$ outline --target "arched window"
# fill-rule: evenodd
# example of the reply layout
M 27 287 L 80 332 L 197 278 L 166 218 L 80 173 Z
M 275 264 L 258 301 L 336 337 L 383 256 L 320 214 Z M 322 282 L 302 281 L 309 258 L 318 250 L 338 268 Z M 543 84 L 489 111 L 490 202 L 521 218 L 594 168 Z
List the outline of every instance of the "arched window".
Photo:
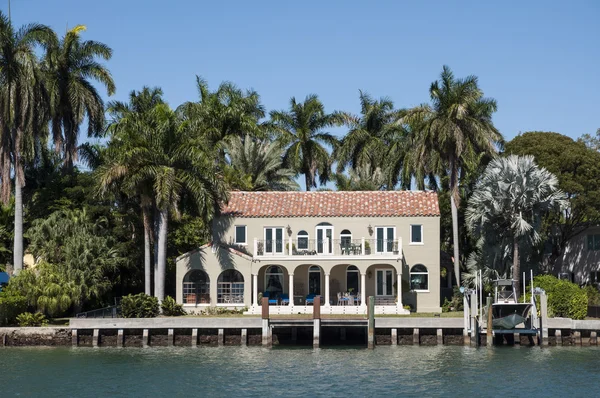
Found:
M 346 229 L 345 229 L 341 231 L 340 236 L 340 241 L 341 253 L 344 254 L 353 254 L 354 251 L 354 247 L 352 247 L 352 234 L 350 230 Z
M 244 304 L 244 279 L 241 273 L 233 268 L 222 272 L 218 277 L 217 292 L 217 303 L 238 304 Z
M 309 282 L 309 288 L 308 294 L 321 295 L 321 268 L 318 266 L 311 266 L 309 269 L 309 276 L 308 274 Z
M 302 230 L 297 233 L 297 249 L 300 250 L 308 250 L 309 246 L 309 235 L 306 231 Z
M 357 267 L 353 265 L 349 265 L 346 270 L 346 290 L 355 294 L 359 293 L 359 271 Z
M 428 282 L 428 270 L 424 265 L 420 264 L 416 264 L 411 268 L 410 273 L 410 282 L 411 290 L 418 291 L 429 291 Z
M 203 270 L 191 270 L 184 276 L 183 285 L 183 304 L 210 304 L 210 297 L 209 293 L 210 289 L 209 277 Z
M 269 293 L 269 298 L 274 298 L 283 293 L 284 279 L 284 274 L 282 268 L 278 266 L 268 266 L 265 272 L 265 291 Z

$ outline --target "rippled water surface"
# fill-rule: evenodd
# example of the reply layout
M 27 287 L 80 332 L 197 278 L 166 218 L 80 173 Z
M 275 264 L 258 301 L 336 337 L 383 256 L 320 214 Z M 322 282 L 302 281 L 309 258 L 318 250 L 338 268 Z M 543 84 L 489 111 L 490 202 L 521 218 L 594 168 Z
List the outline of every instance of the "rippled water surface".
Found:
M 267 349 L 252 347 L 151 348 L 147 349 L 87 348 L 0 348 L 0 397 L 20 396 L 61 397 L 95 397 L 100 396 L 123 397 L 183 396 L 190 397 L 223 396 L 231 397 L 322 396 L 456 396 L 476 397 L 481 396 L 598 396 L 600 389 L 600 350 L 593 348 L 515 348 L 501 347 L 492 349 L 460 347 L 391 347 L 387 346 L 370 351 L 365 349 Z

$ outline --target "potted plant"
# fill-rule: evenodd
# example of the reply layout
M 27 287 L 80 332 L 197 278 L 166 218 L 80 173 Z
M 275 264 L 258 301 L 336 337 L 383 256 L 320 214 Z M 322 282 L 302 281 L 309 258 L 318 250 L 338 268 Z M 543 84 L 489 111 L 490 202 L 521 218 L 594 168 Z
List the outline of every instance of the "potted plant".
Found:
M 365 255 L 370 255 L 371 253 L 371 249 L 369 241 L 365 241 L 365 246 L 364 244 L 365 250 Z

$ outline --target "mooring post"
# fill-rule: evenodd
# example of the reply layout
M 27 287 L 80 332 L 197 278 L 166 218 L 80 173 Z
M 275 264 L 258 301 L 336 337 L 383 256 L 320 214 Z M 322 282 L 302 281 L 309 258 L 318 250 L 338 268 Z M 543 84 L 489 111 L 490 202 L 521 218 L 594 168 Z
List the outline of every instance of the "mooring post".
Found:
M 99 339 L 100 341 L 99 334 L 100 334 L 99 329 L 94 329 L 93 332 L 92 346 L 94 347 L 98 347 L 99 345 Z
M 581 331 L 575 331 L 573 332 L 574 340 L 574 345 L 579 346 L 583 345 L 582 344 L 581 337 Z
M 268 298 L 263 297 L 261 302 L 262 310 L 262 345 L 265 347 L 269 347 L 269 309 Z
M 493 345 L 493 336 L 492 331 L 493 327 L 492 316 L 492 298 L 487 296 L 486 300 L 487 312 L 486 338 L 486 343 L 487 347 L 492 347 Z
M 375 323 L 374 319 L 375 311 L 375 296 L 369 296 L 368 315 L 368 349 L 374 349 L 375 343 Z
M 320 310 L 321 296 L 315 296 L 313 300 L 313 348 L 320 348 Z
M 540 296 L 540 326 L 539 324 L 540 329 L 541 345 L 546 347 L 548 344 L 548 323 L 547 296 L 544 292 Z
M 240 342 L 242 346 L 246 346 L 247 344 L 247 330 L 248 329 L 245 328 L 241 329 L 241 338 L 240 336 L 241 341 L 242 342 Z
M 198 330 L 199 329 L 196 328 L 192 329 L 191 344 L 192 347 L 197 347 L 198 341 Z
M 223 346 L 224 344 L 224 330 L 225 329 L 222 328 L 218 329 L 218 344 L 219 346 Z
M 72 345 L 73 347 L 77 347 L 78 345 L 78 333 L 77 329 L 72 329 L 71 333 L 72 335 Z
M 413 331 L 413 345 L 420 345 L 420 332 L 419 328 L 414 328 Z
M 4 348 L 7 344 L 7 336 L 8 335 L 4 334 L 2 336 L 1 342 L 2 340 L 2 345 Z
M 471 299 L 470 297 L 471 307 L 470 313 L 471 317 L 471 346 L 479 346 L 479 323 L 477 318 L 478 310 L 477 308 L 478 304 L 475 293 L 471 293 Z
M 143 329 L 142 344 L 144 348 L 148 347 L 149 345 L 149 329 Z
M 590 337 L 589 341 L 590 345 L 597 345 L 597 332 L 595 331 L 591 331 L 590 336 Z
M 174 329 L 170 328 L 169 330 L 168 328 L 168 346 L 173 346 L 174 344 Z
M 124 333 L 123 329 L 119 329 L 118 331 L 117 338 L 117 347 L 122 348 L 124 344 Z
M 442 328 L 438 328 L 437 331 L 437 344 L 439 345 L 443 345 L 443 330 Z
M 558 346 L 562 346 L 563 344 L 562 338 L 561 331 L 560 329 L 556 329 L 555 332 L 556 345 Z
M 396 346 L 398 342 L 397 329 L 398 328 L 392 328 L 391 331 L 391 345 Z

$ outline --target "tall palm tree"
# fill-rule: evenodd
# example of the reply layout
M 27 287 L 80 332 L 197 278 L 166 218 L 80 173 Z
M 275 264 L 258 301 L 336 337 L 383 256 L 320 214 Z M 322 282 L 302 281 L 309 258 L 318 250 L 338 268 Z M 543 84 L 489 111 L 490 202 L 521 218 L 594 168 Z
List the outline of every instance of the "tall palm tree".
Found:
M 566 205 L 566 195 L 558 189 L 558 179 L 551 173 L 535 164 L 533 156 L 520 156 L 512 155 L 506 158 L 496 158 L 490 162 L 476 185 L 475 191 L 469 199 L 466 214 L 466 221 L 470 232 L 477 238 L 494 246 L 500 246 L 501 251 L 512 255 L 512 267 L 512 279 L 516 280 L 516 293 L 518 298 L 520 289 L 520 246 L 524 243 L 531 245 L 539 244 L 541 238 L 538 232 L 541 228 L 543 218 L 549 211 Z
M 151 295 L 152 262 L 151 249 L 154 242 L 153 229 L 153 215 L 152 180 L 146 180 L 130 181 L 132 169 L 126 167 L 131 165 L 121 164 L 123 151 L 128 150 L 133 143 L 143 145 L 143 142 L 139 142 L 141 138 L 150 136 L 152 130 L 157 128 L 157 122 L 153 116 L 155 107 L 163 103 L 161 89 L 145 87 L 139 92 L 134 90 L 130 94 L 128 103 L 115 101 L 109 103 L 107 109 L 111 119 L 108 126 L 108 131 L 114 138 L 106 154 L 108 158 L 107 162 L 98 169 L 101 193 L 111 188 L 121 189 L 127 196 L 138 199 L 141 208 L 144 233 L 144 263 L 145 293 Z M 156 286 L 158 275 L 155 271 Z M 156 268 L 158 265 L 157 258 L 155 258 Z
M 0 12 L 0 164 L 2 180 L 2 200 L 5 204 L 9 202 L 11 191 L 11 162 L 15 180 L 15 217 L 13 258 L 14 272 L 19 272 L 23 266 L 23 204 L 22 189 L 25 184 L 24 173 L 24 165 L 25 157 L 43 133 L 44 125 L 47 121 L 45 88 L 39 71 L 39 61 L 35 53 L 35 47 L 40 44 L 45 50 L 54 44 L 54 32 L 47 26 L 36 24 L 25 25 L 16 32 L 7 17 Z
M 392 140 L 397 134 L 403 131 L 403 126 L 397 122 L 402 112 L 394 110 L 393 102 L 388 98 L 382 98 L 376 101 L 367 93 L 359 90 L 359 97 L 362 115 L 358 116 L 343 112 L 337 113 L 349 130 L 342 140 L 339 147 L 334 155 L 338 163 L 338 171 L 342 171 L 347 165 L 355 169 L 360 167 L 375 170 L 384 166 L 384 160 Z
M 370 166 L 360 166 L 357 168 L 350 168 L 348 175 L 341 173 L 336 173 L 334 176 L 337 191 L 368 191 L 381 190 L 386 187 L 387 179 L 383 171 L 379 168 L 372 170 Z
M 431 166 L 440 161 L 449 179 L 449 184 L 453 229 L 454 265 L 457 283 L 460 284 L 458 221 L 458 208 L 460 204 L 459 186 L 460 182 L 460 174 L 467 164 L 479 155 L 484 154 L 495 157 L 499 145 L 503 140 L 502 136 L 492 123 L 492 116 L 498 107 L 494 99 L 484 98 L 476 76 L 469 76 L 463 79 L 456 79 L 449 67 L 444 66 L 439 81 L 432 82 L 430 90 L 431 105 L 425 104 L 409 110 L 404 119 L 408 124 L 417 127 L 413 144 L 414 158 L 418 163 L 428 165 L 425 170 L 436 172 Z
M 232 137 L 226 144 L 226 151 L 229 157 L 229 163 L 225 170 L 226 174 L 226 179 L 230 181 L 230 186 L 234 189 L 249 191 L 291 191 L 300 189 L 298 183 L 294 180 L 295 174 L 293 170 L 283 167 L 283 150 L 279 142 L 253 140 L 248 134 L 243 140 L 239 137 Z
M 316 95 L 308 95 L 303 103 L 298 103 L 294 97 L 290 98 L 290 111 L 272 111 L 270 125 L 278 135 L 278 139 L 286 148 L 284 159 L 284 164 L 305 177 L 306 190 L 310 191 L 311 187 L 317 187 L 317 176 L 321 185 L 325 183 L 330 179 L 332 162 L 331 157 L 325 145 L 330 146 L 334 151 L 338 145 L 338 140 L 332 135 L 324 130 L 335 125 L 340 125 L 342 121 L 339 115 L 326 113 L 323 105 Z
M 219 206 L 226 198 L 226 190 L 221 178 L 214 173 L 214 154 L 205 149 L 204 139 L 196 130 L 180 120 L 175 113 L 165 104 L 156 104 L 149 113 L 155 124 L 154 129 L 125 129 L 112 140 L 120 143 L 115 148 L 114 161 L 101 168 L 99 181 L 101 186 L 108 186 L 115 181 L 121 180 L 126 192 L 151 187 L 152 201 L 156 209 L 157 260 L 157 282 L 155 288 L 155 296 L 162 301 L 164 297 L 166 266 L 167 233 L 170 212 L 176 216 L 180 213 L 178 206 L 183 196 L 195 205 L 197 211 L 206 220 L 210 220 Z
M 89 80 L 94 80 L 105 87 L 109 96 L 115 93 L 115 84 L 108 69 L 96 59 L 110 60 L 113 51 L 105 44 L 94 41 L 82 41 L 80 36 L 81 32 L 86 30 L 86 26 L 78 25 L 67 32 L 63 39 L 51 46 L 43 61 L 44 69 L 51 100 L 52 118 L 52 132 L 55 149 L 64 153 L 64 164 L 67 171 L 72 170 L 74 162 L 77 160 L 78 138 L 81 123 L 87 118 L 88 124 L 88 136 L 93 136 L 104 132 L 104 103 L 96 88 Z

